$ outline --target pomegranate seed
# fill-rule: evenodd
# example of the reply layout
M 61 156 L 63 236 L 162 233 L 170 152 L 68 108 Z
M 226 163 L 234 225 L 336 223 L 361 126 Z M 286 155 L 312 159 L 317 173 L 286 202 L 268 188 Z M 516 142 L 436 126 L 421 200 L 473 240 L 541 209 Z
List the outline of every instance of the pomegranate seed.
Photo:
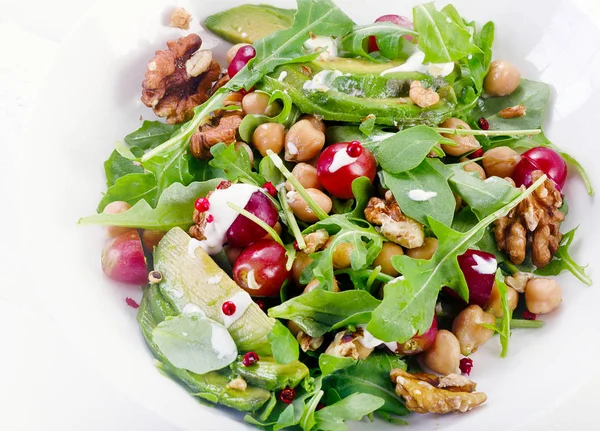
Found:
M 226 316 L 230 316 L 234 314 L 236 311 L 236 305 L 231 301 L 227 301 L 222 304 L 222 311 Z
M 195 203 L 195 209 L 199 211 L 199 212 L 203 212 L 208 211 L 210 207 L 210 203 L 208 199 L 206 198 L 198 198 Z
M 483 117 L 481 117 L 478 121 L 479 127 L 483 130 L 489 130 L 489 123 L 487 119 Z
M 280 393 L 280 400 L 285 403 L 287 404 L 291 404 L 295 398 L 296 394 L 294 389 L 288 387 L 288 388 L 283 389 Z
M 481 158 L 484 154 L 484 152 L 482 148 L 479 148 L 476 150 L 467 157 L 471 159 Z
M 139 304 L 133 299 L 129 297 L 128 296 L 125 300 L 127 305 L 135 309 L 139 308 Z
M 275 187 L 271 182 L 268 182 L 264 184 L 263 187 L 271 196 L 275 197 L 277 193 L 277 191 Z
M 460 360 L 460 364 L 459 367 L 462 373 L 468 376 L 469 376 L 473 366 L 473 360 L 470 358 L 465 357 Z
M 532 314 L 529 310 L 525 310 L 523 314 L 523 318 L 526 320 L 535 320 L 537 319 L 537 315 L 533 313 Z
M 206 220 L 207 223 L 212 223 L 214 220 L 214 216 L 212 214 L 208 214 Z
M 245 367 L 247 367 L 251 366 L 257 362 L 259 361 L 259 356 L 254 352 L 249 352 L 244 355 L 242 362 Z
M 296 251 L 299 251 L 300 250 L 298 245 L 297 241 L 294 241 L 293 246 Z
M 256 300 L 255 301 L 255 302 L 259 307 L 261 310 L 265 310 L 265 304 L 263 300 L 258 299 Z
M 353 141 L 348 144 L 346 151 L 347 153 L 350 157 L 357 158 L 362 154 L 363 150 L 363 148 L 360 142 L 356 141 Z

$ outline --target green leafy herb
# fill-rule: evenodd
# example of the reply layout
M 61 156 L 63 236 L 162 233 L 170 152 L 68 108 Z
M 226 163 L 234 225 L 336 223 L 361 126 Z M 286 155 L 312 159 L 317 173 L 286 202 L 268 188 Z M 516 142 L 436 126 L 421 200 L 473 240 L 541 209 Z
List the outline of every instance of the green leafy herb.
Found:
M 106 193 L 100 202 L 97 209 L 100 214 L 108 204 L 115 201 L 124 201 L 131 205 L 135 204 L 141 200 L 148 202 L 154 202 L 156 195 L 157 189 L 155 177 L 152 173 L 132 173 L 121 177 L 116 180 L 115 184 L 108 188 Z
M 375 61 L 381 61 L 369 53 L 365 48 L 367 45 L 367 41 L 371 36 L 375 36 L 376 38 L 380 56 L 387 59 L 404 59 L 409 57 L 415 50 L 415 45 L 403 36 L 419 37 L 417 33 L 410 29 L 386 22 L 381 22 L 368 25 L 356 27 L 341 39 L 341 44 L 343 51 Z
M 117 150 L 113 150 L 109 158 L 104 162 L 104 166 L 107 183 L 107 187 L 113 186 L 118 179 L 132 173 L 143 173 L 144 169 L 140 165 L 129 159 L 122 156 Z
M 319 356 L 319 368 L 321 371 L 323 377 L 336 371 L 355 365 L 358 361 L 354 359 L 349 357 L 332 356 L 324 353 Z
M 237 348 L 233 340 L 224 326 L 200 314 L 183 314 L 165 319 L 159 323 L 152 332 L 153 340 L 167 360 L 176 367 L 188 370 L 198 374 L 202 374 L 223 368 L 234 362 L 237 357 Z M 213 344 L 213 339 L 219 339 L 218 345 Z
M 425 159 L 421 164 L 412 170 L 393 175 L 385 171 L 383 175 L 385 184 L 392 192 L 403 212 L 408 216 L 424 224 L 429 224 L 428 217 L 433 218 L 446 225 L 451 225 L 456 202 L 453 194 L 448 184 L 449 170 L 447 176 L 439 172 L 445 169 L 443 164 L 438 159 Z M 417 201 L 410 199 L 408 193 L 413 190 L 421 190 L 437 193 L 434 197 L 424 201 Z
M 275 186 L 277 186 L 285 181 L 285 178 L 269 157 L 265 157 L 260 160 L 259 166 L 259 173 L 267 182 L 271 182 Z
M 500 293 L 501 307 L 503 314 L 501 318 L 497 319 L 496 326 L 493 326 L 485 324 L 481 324 L 482 326 L 495 331 L 500 335 L 500 340 L 502 348 L 501 357 L 505 357 L 508 351 L 508 345 L 511 334 L 511 329 L 512 311 L 510 308 L 508 301 L 508 287 L 504 281 L 504 277 L 500 269 L 498 269 L 495 278 L 496 285 Z
M 172 125 L 163 123 L 159 121 L 146 121 L 142 122 L 142 126 L 135 131 L 127 135 L 124 139 L 127 144 L 131 146 L 136 146 L 144 150 L 148 150 L 154 148 L 168 140 L 180 127 L 180 125 Z
M 391 137 L 380 142 L 374 152 L 376 158 L 382 169 L 391 174 L 399 174 L 403 172 L 412 170 L 421 164 L 437 143 L 454 145 L 454 141 L 443 137 L 431 128 L 426 126 L 415 126 L 404 130 L 397 133 Z
M 325 431 L 346 431 L 348 428 L 344 421 L 348 420 L 360 420 L 365 416 L 377 410 L 383 406 L 385 402 L 382 398 L 370 394 L 362 393 L 355 393 L 343 399 L 332 405 L 323 408 L 315 413 L 315 420 L 317 429 Z
M 277 320 L 272 330 L 267 337 L 271 344 L 273 355 L 276 361 L 281 364 L 286 364 L 298 360 L 299 356 L 299 346 L 298 342 L 288 329 L 280 322 Z
M 360 290 L 353 290 L 341 292 L 334 292 L 317 289 L 289 300 L 278 306 L 269 309 L 269 317 L 292 320 L 306 333 L 313 337 L 319 337 L 330 331 L 343 327 L 349 324 L 359 324 L 368 322 L 372 311 L 379 305 L 380 301 L 376 299 L 367 292 Z
M 221 169 L 225 172 L 227 180 L 234 181 L 240 181 L 258 186 L 259 188 L 265 181 L 259 175 L 253 172 L 248 153 L 243 149 L 237 150 L 234 145 L 227 145 L 220 143 L 211 147 L 211 153 L 213 157 L 209 164 L 213 167 Z
M 375 127 L 376 121 L 376 116 L 371 114 L 364 118 L 359 127 L 359 129 L 364 135 L 368 137 L 369 136 L 373 133 Z
M 155 208 L 152 208 L 148 202 L 141 200 L 127 211 L 119 214 L 98 214 L 80 219 L 78 224 L 85 225 L 118 226 L 154 230 L 167 231 L 174 227 L 179 227 L 186 229 L 193 224 L 193 206 L 196 199 L 205 196 L 210 191 L 214 190 L 221 180 L 214 179 L 206 182 L 196 182 L 186 186 L 179 183 L 174 183 L 161 195 Z
M 481 49 L 473 42 L 473 37 L 453 6 L 449 5 L 438 12 L 433 3 L 420 4 L 413 8 L 413 19 L 415 30 L 419 33 L 418 40 L 419 49 L 425 53 L 425 61 L 433 63 L 442 63 L 456 61 L 468 55 L 481 53 Z
M 512 319 L 511 322 L 511 327 L 514 328 L 529 328 L 536 329 L 540 328 L 544 326 L 544 322 L 540 320 L 532 320 L 516 319 Z
M 547 265 L 545 267 L 536 269 L 535 272 L 537 275 L 548 276 L 555 276 L 566 270 L 570 271 L 573 275 L 586 285 L 590 286 L 592 282 L 591 278 L 586 274 L 585 270 L 586 266 L 579 265 L 570 257 L 569 248 L 573 241 L 577 228 L 576 228 L 564 234 L 560 244 L 560 246 L 552 261 Z
M 352 189 L 355 203 L 354 207 L 348 216 L 352 218 L 364 218 L 364 210 L 368 204 L 368 202 L 374 194 L 374 188 L 370 180 L 366 177 L 360 177 L 353 180 L 352 185 Z
M 434 219 L 429 219 L 429 225 L 439 242 L 435 253 L 430 260 L 413 259 L 407 256 L 393 256 L 392 261 L 393 265 L 404 276 L 387 284 L 384 289 L 384 298 L 381 304 L 374 312 L 367 328 L 375 337 L 385 341 L 405 342 L 417 333 L 423 333 L 428 329 L 432 321 L 437 297 L 442 286 L 448 286 L 459 293 L 464 299 L 468 299 L 468 290 L 464 277 L 456 277 L 461 273 L 457 257 L 480 240 L 488 226 L 496 219 L 505 215 L 534 191 L 546 178 L 545 174 L 518 197 L 500 209 L 482 219 L 479 223 L 465 233 L 455 231 Z

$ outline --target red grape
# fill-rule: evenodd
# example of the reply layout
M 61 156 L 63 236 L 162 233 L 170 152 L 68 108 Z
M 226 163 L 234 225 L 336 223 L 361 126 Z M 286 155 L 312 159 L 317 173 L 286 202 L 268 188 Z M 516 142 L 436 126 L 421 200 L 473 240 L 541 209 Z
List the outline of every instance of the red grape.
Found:
M 236 261 L 233 270 L 233 276 L 237 284 L 253 296 L 277 296 L 285 280 L 289 278 L 291 273 L 286 267 L 287 258 L 285 248 L 275 241 L 267 239 L 263 239 L 256 242 L 247 247 L 240 255 Z
M 353 180 L 362 176 L 368 177 L 372 184 L 376 174 L 376 161 L 374 156 L 367 149 L 363 148 L 359 157 L 355 158 L 347 153 L 348 146 L 351 144 L 351 148 L 356 152 L 356 143 L 352 143 L 343 142 L 331 145 L 322 152 L 317 162 L 317 175 L 320 183 L 329 193 L 338 198 L 347 199 L 353 198 L 352 185 Z M 330 171 L 335 159 L 342 162 L 334 166 L 334 172 Z M 336 157 L 337 152 L 344 152 Z
M 231 79 L 248 63 L 248 61 L 256 56 L 256 51 L 252 45 L 245 45 L 239 49 L 231 62 L 228 67 L 228 74 Z
M 428 349 L 434 342 L 438 329 L 437 316 L 434 316 L 432 323 L 429 329 L 421 335 L 415 335 L 409 340 L 402 344 L 398 343 L 396 351 L 397 354 L 406 355 L 415 355 Z
M 463 255 L 458 256 L 457 260 L 466 280 L 469 292 L 469 304 L 475 304 L 484 307 L 488 301 L 495 279 L 497 264 L 496 258 L 493 254 L 477 250 L 468 249 Z
M 107 276 L 116 281 L 136 285 L 145 285 L 148 280 L 148 273 L 143 249 L 141 240 L 137 231 L 133 230 L 122 234 L 110 240 L 105 246 L 102 252 L 102 266 L 103 270 Z
M 512 177 L 518 187 L 522 185 L 529 187 L 533 182 L 531 178 L 531 173 L 536 170 L 540 170 L 546 174 L 558 186 L 559 190 L 563 188 L 567 177 L 567 167 L 565 161 L 557 152 L 550 148 L 544 147 L 535 147 L 522 154 L 522 158 L 515 170 Z
M 231 225 L 227 231 L 226 236 L 228 244 L 233 247 L 244 247 L 265 236 L 267 233 L 264 229 L 254 222 L 246 217 L 240 214 Z M 244 209 L 262 220 L 267 224 L 272 227 L 277 223 L 279 215 L 272 201 L 261 191 L 255 191 L 252 195 Z
M 390 22 L 402 27 L 410 29 L 414 29 L 413 23 L 406 17 L 393 14 L 387 14 L 389 15 L 384 15 L 376 19 L 375 23 L 382 22 Z M 380 51 L 376 41 L 376 36 L 369 36 L 369 52 Z M 402 36 L 409 41 L 413 42 L 413 36 L 407 35 Z

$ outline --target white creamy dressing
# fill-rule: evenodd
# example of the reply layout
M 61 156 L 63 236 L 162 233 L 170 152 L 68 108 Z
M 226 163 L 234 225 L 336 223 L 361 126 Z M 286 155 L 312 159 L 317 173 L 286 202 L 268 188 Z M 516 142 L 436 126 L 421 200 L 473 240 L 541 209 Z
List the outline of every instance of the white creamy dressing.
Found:
M 248 293 L 244 291 L 241 291 L 236 294 L 224 302 L 230 301 L 234 303 L 236 307 L 235 313 L 229 316 L 221 312 L 224 326 L 228 328 L 242 316 L 253 302 L 253 301 Z
M 497 269 L 497 262 L 495 258 L 490 259 L 486 259 L 476 254 L 473 254 L 473 258 L 477 264 L 472 266 L 473 270 L 480 274 L 495 274 Z
M 217 357 L 222 360 L 228 357 L 235 357 L 237 354 L 237 348 L 234 342 L 226 328 L 221 325 L 215 323 L 211 325 L 211 345 L 213 349 L 217 354 Z
M 454 70 L 455 62 L 441 63 L 436 63 L 424 64 L 425 55 L 422 51 L 418 50 L 410 56 L 402 65 L 386 70 L 380 73 L 381 77 L 389 74 L 399 72 L 414 72 L 427 73 L 433 76 L 439 76 L 444 77 L 450 74 Z
M 282 182 L 280 183 L 275 186 L 275 188 L 278 192 L 282 189 L 286 187 L 286 182 Z
M 408 192 L 408 196 L 411 200 L 420 202 L 429 200 L 437 196 L 437 192 L 431 191 L 427 191 L 420 189 L 413 189 Z
M 325 36 L 317 36 L 313 38 L 312 37 L 305 41 L 303 45 L 304 49 L 310 54 L 314 53 L 320 50 L 322 51 L 317 59 L 320 60 L 326 60 L 332 57 L 338 57 L 338 50 L 336 41 L 333 38 Z
M 286 71 L 282 71 L 279 76 L 277 80 L 280 82 L 283 82 L 288 75 L 288 72 Z
M 397 342 L 384 342 L 374 337 L 371 333 L 366 330 L 366 325 L 358 325 L 355 327 L 362 329 L 363 333 L 363 337 L 357 340 L 366 348 L 372 349 L 379 346 L 383 344 L 391 350 L 394 351 L 397 349 Z
M 208 283 L 213 285 L 217 285 L 221 282 L 222 278 L 222 275 L 214 275 L 216 276 L 209 277 L 207 280 Z
M 286 148 L 290 155 L 297 155 L 299 151 L 297 146 L 292 142 L 291 141 L 286 143 Z
M 188 303 L 183 307 L 182 312 L 184 314 L 199 314 L 205 317 L 206 317 L 205 313 L 196 305 L 192 303 Z
M 257 290 L 261 288 L 261 287 L 256 281 L 254 273 L 254 269 L 253 269 L 248 272 L 247 276 L 247 280 L 248 288 L 252 289 L 253 290 Z
M 359 158 L 357 157 L 351 157 L 346 150 L 340 150 L 335 153 L 331 164 L 327 170 L 331 173 L 337 172 L 340 169 L 353 163 Z
M 343 73 L 337 70 L 322 70 L 314 75 L 312 79 L 305 82 L 302 89 L 309 91 L 317 91 L 326 92 L 330 90 L 330 86 L 337 77 L 343 76 Z
M 209 198 L 210 207 L 206 216 L 212 215 L 214 220 L 210 223 L 206 223 L 204 234 L 206 239 L 199 241 L 192 238 L 188 245 L 188 250 L 190 257 L 194 257 L 196 248 L 201 248 L 210 255 L 214 255 L 220 252 L 226 241 L 226 235 L 227 231 L 239 214 L 228 206 L 230 202 L 242 208 L 246 206 L 252 194 L 260 189 L 255 186 L 247 184 L 232 184 L 228 189 L 216 189 Z

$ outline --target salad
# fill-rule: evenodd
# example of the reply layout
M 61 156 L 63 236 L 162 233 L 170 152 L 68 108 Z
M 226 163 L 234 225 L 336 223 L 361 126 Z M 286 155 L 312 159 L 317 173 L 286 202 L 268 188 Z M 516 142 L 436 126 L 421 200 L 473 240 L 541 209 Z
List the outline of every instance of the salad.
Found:
M 517 68 L 506 60 L 492 60 L 494 22 L 479 25 L 462 17 L 451 4 L 438 11 L 433 2 L 414 6 L 411 18 L 388 14 L 367 25 L 358 25 L 330 0 L 298 0 L 296 11 L 261 5 L 244 5 L 207 17 L 204 26 L 232 44 L 222 65 L 217 61 L 218 53 L 202 48 L 201 36 L 191 33 L 167 42 L 148 63 L 142 86 L 142 102 L 164 121 L 146 120 L 119 144 L 104 163 L 108 187 L 94 215 L 81 219 L 79 224 L 106 226 L 109 238 L 102 253 L 102 270 L 114 281 L 142 286 L 142 302 L 127 298 L 127 304 L 138 309 L 138 322 L 161 371 L 181 383 L 199 401 L 243 411 L 247 422 L 263 429 L 346 430 L 346 421 L 377 417 L 400 424 L 409 413 L 464 413 L 482 404 L 487 398 L 469 378 L 479 346 L 498 338 L 502 357 L 506 355 L 513 328 L 541 328 L 539 316 L 554 311 L 562 302 L 562 289 L 552 277 L 566 270 L 589 286 L 592 280 L 568 253 L 576 232 L 560 230 L 568 212 L 564 191 L 568 167 L 576 169 L 592 196 L 594 190 L 580 163 L 545 137 L 542 128 L 550 94 L 550 85 L 523 78 Z M 192 16 L 177 8 L 170 23 L 186 29 Z

